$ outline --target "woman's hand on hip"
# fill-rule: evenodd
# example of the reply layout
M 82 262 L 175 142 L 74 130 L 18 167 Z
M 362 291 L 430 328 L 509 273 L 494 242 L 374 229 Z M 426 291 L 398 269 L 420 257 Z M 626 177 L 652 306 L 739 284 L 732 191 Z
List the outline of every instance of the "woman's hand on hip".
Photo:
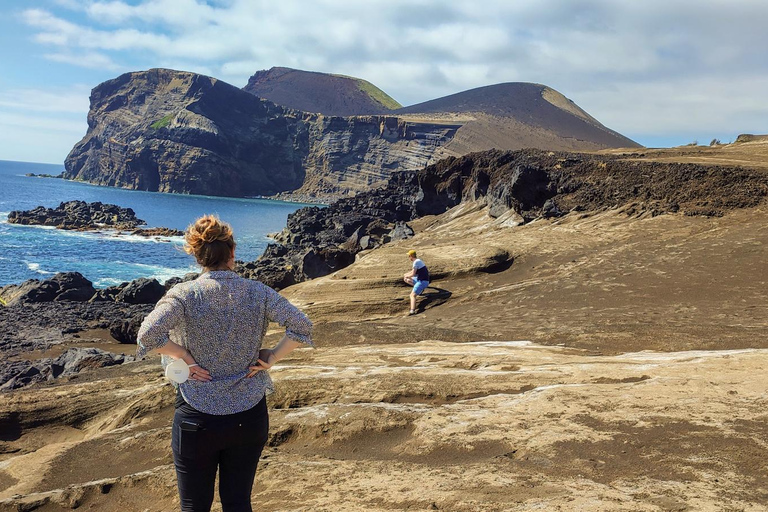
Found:
M 207 382 L 212 380 L 212 378 L 209 371 L 203 368 L 196 363 L 191 363 L 193 364 L 189 364 L 189 379 L 203 382 Z
M 275 362 L 275 355 L 271 349 L 261 349 L 259 352 L 259 356 L 257 362 L 257 364 L 253 366 L 249 366 L 249 372 L 247 376 L 249 378 L 253 377 L 260 371 L 267 370 L 271 368 Z

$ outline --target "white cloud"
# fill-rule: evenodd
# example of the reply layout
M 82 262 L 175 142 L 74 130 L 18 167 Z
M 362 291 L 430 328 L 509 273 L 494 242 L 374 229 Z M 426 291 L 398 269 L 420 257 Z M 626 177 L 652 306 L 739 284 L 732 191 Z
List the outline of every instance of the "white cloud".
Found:
M 46 59 L 58 62 L 66 63 L 81 67 L 96 69 L 119 70 L 120 66 L 114 62 L 110 57 L 102 53 L 89 51 L 84 53 L 76 54 L 65 52 L 47 54 L 43 55 Z
M 121 1 L 95 2 L 88 5 L 87 10 L 88 15 L 94 20 L 103 23 L 108 23 L 118 25 L 135 20 L 148 23 L 160 23 L 175 27 L 186 28 L 202 26 L 216 21 L 215 11 L 212 7 L 194 0 L 152 0 L 133 5 Z
M 768 76 L 741 75 L 734 76 L 726 82 L 713 78 L 683 78 L 661 82 L 637 83 L 623 83 L 618 86 L 596 90 L 585 90 L 576 97 L 568 96 L 588 112 L 601 112 L 600 122 L 622 133 L 683 135 L 694 138 L 703 133 L 768 133 L 768 104 L 757 95 L 742 93 L 749 90 L 763 91 L 768 90 Z
M 141 31 L 134 29 L 122 29 L 111 31 L 95 30 L 72 23 L 57 17 L 46 11 L 35 9 L 31 9 L 23 12 L 22 16 L 29 25 L 43 30 L 34 37 L 40 43 L 73 49 L 80 48 L 106 50 L 156 50 L 170 43 L 170 38 L 164 35 Z
M 84 2 L 76 0 L 52 0 L 53 4 L 67 9 L 74 10 L 82 10 Z
M 58 113 L 81 114 L 89 109 L 89 100 L 90 88 L 81 84 L 66 88 L 58 88 L 42 89 L 38 88 L 28 89 L 18 89 L 0 90 L 0 107 L 7 109 L 12 109 L 18 112 L 37 112 Z
M 82 13 L 54 13 L 35 8 L 24 11 L 23 21 L 35 30 L 35 40 L 49 48 L 41 53 L 56 61 L 117 70 L 118 62 L 146 68 L 161 66 L 203 72 L 242 87 L 253 72 L 276 65 L 351 75 L 367 79 L 406 105 L 493 83 L 512 81 L 540 82 L 559 90 L 609 127 L 628 133 L 677 133 L 705 127 L 766 125 L 763 95 L 768 79 L 768 62 L 763 53 L 768 44 L 768 4 L 763 0 L 739 0 L 617 2 L 613 0 L 487 0 L 483 2 L 424 0 L 369 0 L 361 3 L 338 0 L 297 1 L 233 0 L 212 3 L 201 0 L 93 0 L 80 3 Z M 75 8 L 73 0 L 53 0 Z
M 42 140 L 45 141 L 43 134 L 52 132 L 57 133 L 64 133 L 72 136 L 72 143 L 69 148 L 70 150 L 72 144 L 84 136 L 87 125 L 85 118 L 80 121 L 65 117 L 61 117 L 46 115 L 31 115 L 28 113 L 20 113 L 0 110 L 0 126 L 4 127 L 4 134 L 20 129 L 39 130 L 39 136 L 32 139 L 38 141 Z

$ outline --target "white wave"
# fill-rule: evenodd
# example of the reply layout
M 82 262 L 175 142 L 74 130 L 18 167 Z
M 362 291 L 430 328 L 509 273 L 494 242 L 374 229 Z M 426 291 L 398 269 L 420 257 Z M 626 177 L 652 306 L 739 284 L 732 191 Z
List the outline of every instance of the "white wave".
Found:
M 39 263 L 31 262 L 30 262 L 26 260 L 22 260 L 22 262 L 26 264 L 27 268 L 32 271 L 43 275 L 51 275 L 56 273 L 54 272 L 46 271 L 41 269 Z
M 5 218 L 2 222 L 7 225 L 16 228 L 29 228 L 33 229 L 52 230 L 57 230 L 58 228 L 51 226 L 35 225 L 17 224 L 7 223 L 7 214 Z
M 127 233 L 107 232 L 99 232 L 106 236 L 128 242 L 137 243 L 145 243 L 149 242 L 154 243 L 165 243 L 182 244 L 184 240 L 183 236 L 148 236 L 135 235 Z
M 105 288 L 121 284 L 124 280 L 113 278 L 100 278 L 102 279 L 96 279 L 93 283 L 94 288 Z
M 0 223 L 19 228 L 28 228 L 55 231 L 63 236 L 80 238 L 100 241 L 105 239 L 109 239 L 123 241 L 131 243 L 170 243 L 176 245 L 180 245 L 184 243 L 184 236 L 153 236 L 149 237 L 127 233 L 123 233 L 113 230 L 78 231 L 74 230 L 65 230 L 52 226 L 35 225 L 13 224 L 7 223 L 7 212 L 0 212 Z M 1 215 L 5 213 L 4 217 Z
M 156 271 L 149 275 L 150 278 L 154 278 L 163 283 L 169 279 L 175 277 L 182 277 L 187 274 L 191 272 L 199 271 L 200 270 L 193 267 L 188 268 L 160 268 Z
M 139 235 L 135 235 L 128 233 L 120 233 L 116 231 L 76 231 L 62 230 L 61 233 L 65 236 L 76 237 L 94 240 L 100 240 L 109 239 L 132 243 L 171 243 L 177 245 L 181 245 L 184 241 L 183 237 L 179 236 L 171 237 L 167 236 L 147 237 Z
M 98 288 L 103 288 L 118 285 L 124 282 L 143 277 L 150 279 L 156 279 L 162 283 L 173 277 L 182 277 L 189 273 L 198 271 L 199 269 L 193 266 L 178 268 L 180 267 L 167 267 L 159 265 L 136 263 L 132 263 L 121 261 L 115 261 L 114 264 L 123 267 L 121 268 L 135 269 L 135 272 L 130 272 L 135 276 L 125 279 L 121 279 L 114 277 L 106 277 L 98 279 L 94 281 L 94 286 Z

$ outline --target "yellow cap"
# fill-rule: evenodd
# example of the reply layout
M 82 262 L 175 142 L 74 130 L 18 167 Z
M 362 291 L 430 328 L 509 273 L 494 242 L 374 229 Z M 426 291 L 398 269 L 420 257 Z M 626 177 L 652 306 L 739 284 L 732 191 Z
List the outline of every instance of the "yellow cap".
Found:
M 414 250 L 409 250 L 407 254 L 410 257 L 416 257 L 416 251 Z

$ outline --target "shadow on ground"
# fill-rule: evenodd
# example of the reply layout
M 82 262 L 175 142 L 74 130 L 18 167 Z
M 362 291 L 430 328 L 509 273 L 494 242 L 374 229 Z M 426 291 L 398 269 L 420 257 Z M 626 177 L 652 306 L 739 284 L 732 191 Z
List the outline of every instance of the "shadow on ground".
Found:
M 431 286 L 428 286 L 420 296 L 420 299 L 417 304 L 417 312 L 421 312 L 428 308 L 435 307 L 445 303 L 452 296 L 452 292 L 448 290 Z

